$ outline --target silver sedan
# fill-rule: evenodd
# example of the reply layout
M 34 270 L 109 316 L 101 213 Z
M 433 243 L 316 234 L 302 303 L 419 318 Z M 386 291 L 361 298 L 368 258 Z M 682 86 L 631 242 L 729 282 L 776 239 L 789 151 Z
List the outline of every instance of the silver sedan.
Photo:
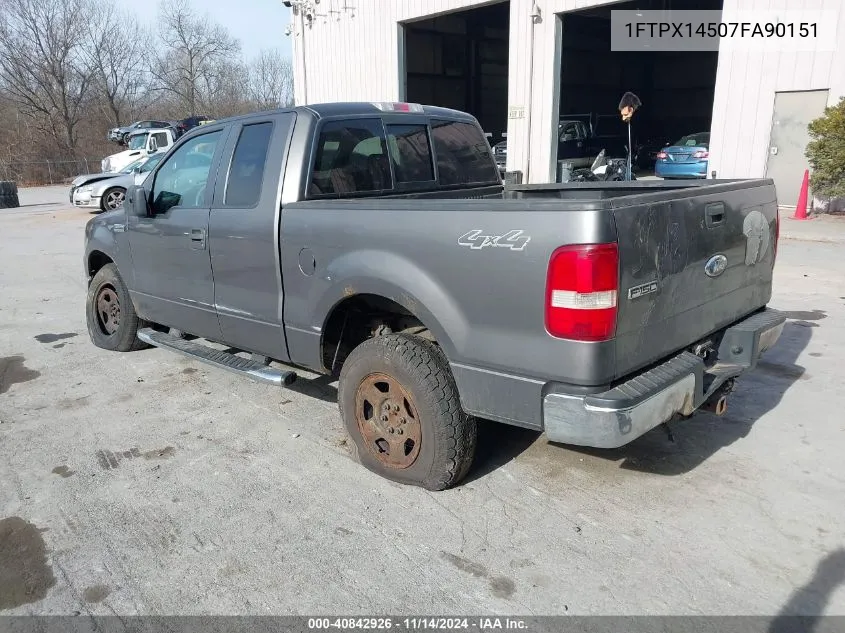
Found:
M 71 203 L 77 207 L 108 211 L 122 207 L 127 189 L 132 186 L 141 184 L 150 172 L 166 153 L 161 152 L 140 159 L 132 163 L 121 171 L 110 177 L 96 180 L 95 182 L 82 184 L 73 188 L 71 192 Z

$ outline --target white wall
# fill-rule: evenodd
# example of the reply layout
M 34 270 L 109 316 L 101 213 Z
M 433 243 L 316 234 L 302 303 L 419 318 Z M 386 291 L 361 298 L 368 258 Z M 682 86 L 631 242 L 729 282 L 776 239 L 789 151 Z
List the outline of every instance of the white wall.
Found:
M 775 91 L 829 88 L 831 105 L 845 92 L 845 0 L 724 0 L 724 20 L 737 11 L 776 9 L 829 9 L 840 11 L 836 52 L 817 52 L 765 54 L 736 52 L 720 54 L 713 116 L 710 171 L 717 170 L 719 178 L 764 176 Z M 400 22 L 492 3 L 484 0 L 321 0 L 317 12 L 326 14 L 347 4 L 356 6 L 354 19 L 341 12 L 340 20 L 317 18 L 309 29 L 295 16 L 294 55 L 296 104 L 351 100 L 399 100 L 402 95 Z M 559 87 L 559 13 L 615 2 L 604 0 L 535 0 L 542 17 L 532 26 L 532 0 L 510 0 L 510 46 L 508 100 L 511 107 L 524 106 L 525 118 L 508 119 L 508 170 L 523 170 L 529 182 L 548 182 L 556 174 L 553 162 Z
M 548 182 L 555 178 L 556 139 L 560 69 L 559 59 L 560 37 L 560 21 L 557 14 L 567 11 L 614 3 L 606 0 L 537 0 L 536 5 L 541 15 L 532 27 L 532 3 L 528 0 L 511 0 L 510 19 L 509 102 L 511 106 L 530 106 L 530 117 L 526 108 L 526 119 L 511 119 L 508 123 L 508 170 L 519 170 L 525 174 L 526 182 L 535 183 Z M 533 56 L 533 67 L 529 73 L 531 53 Z
M 845 95 L 845 12 L 843 0 L 725 0 L 723 20 L 728 21 L 736 11 L 773 10 L 830 10 L 839 12 L 837 46 L 836 52 L 819 51 L 791 53 L 785 52 L 764 54 L 744 52 L 721 52 L 719 58 L 712 126 L 709 171 L 716 170 L 718 178 L 738 178 L 761 177 L 765 176 L 776 91 L 830 89 L 828 105 L 832 105 Z M 797 178 L 804 172 L 802 167 Z
M 306 26 L 301 16 L 293 16 L 294 26 L 293 40 L 295 80 L 295 104 L 346 101 L 394 101 L 400 98 L 400 22 L 490 3 L 477 0 L 323 0 L 316 6 L 318 14 L 325 14 L 327 18 L 317 17 L 311 27 Z M 342 9 L 343 5 L 355 6 L 354 17 Z M 303 59 L 307 59 L 307 67 L 303 68 Z

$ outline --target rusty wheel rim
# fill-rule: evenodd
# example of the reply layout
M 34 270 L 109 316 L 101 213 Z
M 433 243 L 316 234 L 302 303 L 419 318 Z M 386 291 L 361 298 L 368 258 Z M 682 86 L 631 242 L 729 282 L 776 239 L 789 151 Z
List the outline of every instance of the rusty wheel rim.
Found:
M 380 373 L 373 373 L 364 378 L 359 385 L 356 394 L 356 418 L 359 430 L 370 453 L 385 466 L 397 469 L 409 468 L 417 459 L 421 445 L 421 427 L 415 403 L 410 393 L 393 377 Z
M 108 335 L 112 335 L 118 330 L 120 323 L 120 305 L 117 293 L 112 285 L 105 285 L 98 291 L 95 302 L 98 324 L 102 331 Z

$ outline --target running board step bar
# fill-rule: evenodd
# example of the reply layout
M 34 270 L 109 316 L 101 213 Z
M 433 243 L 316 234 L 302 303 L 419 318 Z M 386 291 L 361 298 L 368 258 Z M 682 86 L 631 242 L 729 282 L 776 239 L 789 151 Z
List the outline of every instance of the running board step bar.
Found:
M 247 359 L 166 333 L 147 328 L 138 331 L 137 336 L 141 341 L 154 346 L 184 355 L 207 364 L 263 382 L 283 387 L 291 384 L 298 378 L 295 371 L 277 369 L 253 360 Z

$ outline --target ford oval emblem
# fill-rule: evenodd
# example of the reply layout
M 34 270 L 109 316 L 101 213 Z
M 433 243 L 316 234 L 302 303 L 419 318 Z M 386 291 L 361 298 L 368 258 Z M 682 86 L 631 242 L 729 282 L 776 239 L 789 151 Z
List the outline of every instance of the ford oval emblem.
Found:
M 727 257 L 721 254 L 717 254 L 710 258 L 706 263 L 704 267 L 706 275 L 712 278 L 718 277 L 726 270 L 728 262 Z

